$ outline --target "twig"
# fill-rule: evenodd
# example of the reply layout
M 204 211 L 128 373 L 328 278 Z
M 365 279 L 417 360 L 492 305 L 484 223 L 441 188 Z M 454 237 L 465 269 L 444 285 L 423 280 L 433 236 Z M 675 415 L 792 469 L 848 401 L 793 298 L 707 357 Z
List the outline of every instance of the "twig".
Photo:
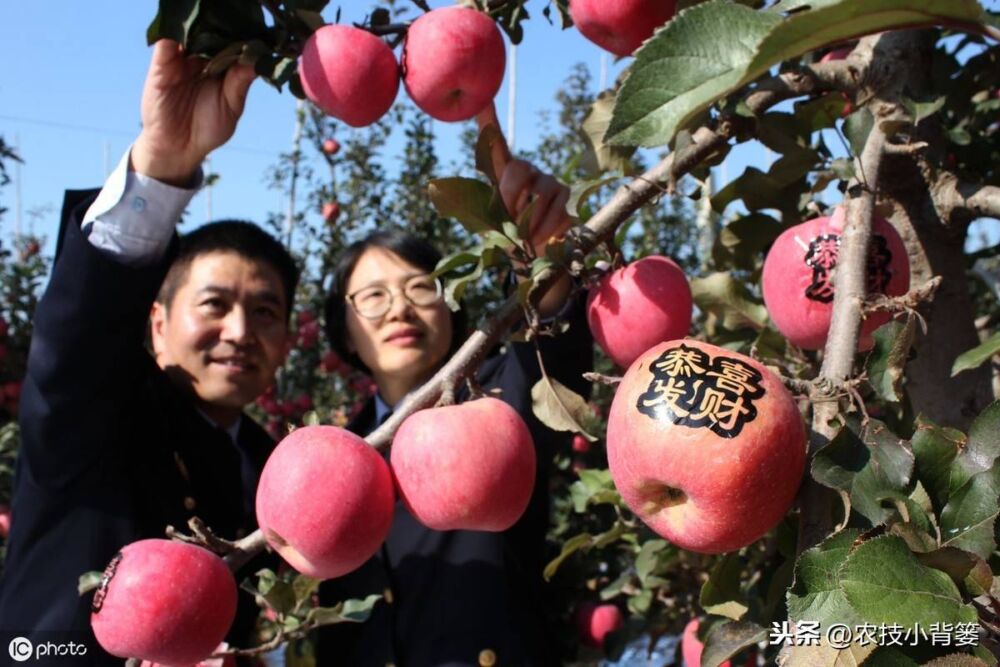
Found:
M 622 376 L 610 376 L 595 372 L 588 372 L 583 374 L 583 378 L 592 383 L 599 383 L 608 386 L 616 386 L 623 380 Z
M 864 314 L 866 315 L 877 312 L 888 312 L 892 313 L 903 312 L 916 313 L 916 309 L 921 303 L 932 300 L 936 291 L 942 282 L 942 276 L 935 276 L 922 285 L 912 289 L 905 294 L 895 297 L 879 294 L 872 295 L 867 298 L 864 305 Z

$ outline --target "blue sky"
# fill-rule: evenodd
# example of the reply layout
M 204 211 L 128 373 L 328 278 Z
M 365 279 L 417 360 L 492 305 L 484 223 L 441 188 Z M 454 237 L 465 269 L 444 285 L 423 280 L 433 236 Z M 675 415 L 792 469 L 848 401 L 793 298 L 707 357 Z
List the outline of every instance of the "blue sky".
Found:
M 114 166 L 139 130 L 139 99 L 149 56 L 144 33 L 157 8 L 156 0 L 79 2 L 46 0 L 7 3 L 0 25 L 0 58 L 6 64 L 0 78 L 0 137 L 17 146 L 25 164 L 12 172 L 17 181 L 0 190 L 0 202 L 11 210 L 0 220 L 0 238 L 7 238 L 17 225 L 19 207 L 23 230 L 53 236 L 63 189 L 97 186 L 103 181 L 106 169 Z M 210 170 L 222 176 L 211 192 L 211 217 L 234 217 L 263 221 L 268 211 L 284 211 L 280 194 L 264 185 L 265 172 L 291 144 L 296 98 L 258 81 L 252 88 L 245 113 L 234 139 L 211 156 Z M 517 56 L 516 146 L 532 148 L 538 135 L 539 110 L 554 108 L 553 96 L 576 62 L 585 63 L 593 74 L 596 94 L 603 52 L 572 29 L 563 31 L 540 16 L 548 0 L 531 0 L 526 7 L 533 13 Z M 720 171 L 723 178 L 736 178 L 749 164 L 765 171 L 773 157 L 757 144 L 735 148 Z M 436 122 L 439 156 L 443 165 L 463 161 L 457 139 L 461 126 Z M 343 7 L 342 22 L 360 21 L 374 4 L 363 0 L 351 2 L 332 0 L 324 15 L 331 22 L 338 6 Z M 193 226 L 208 220 L 208 197 L 202 192 L 192 203 L 188 220 Z M 509 87 L 507 77 L 496 99 L 501 123 L 506 127 Z M 628 62 L 605 57 L 610 82 Z M 451 5 L 451 0 L 431 0 L 431 7 Z M 993 8 L 998 0 L 988 0 L 985 5 Z
M 0 135 L 17 147 L 25 163 L 19 170 L 23 229 L 51 235 L 54 231 L 63 189 L 97 186 L 103 181 L 106 165 L 114 166 L 139 130 L 139 98 L 149 56 L 144 31 L 156 12 L 156 1 L 82 2 L 36 0 L 6 4 L 0 27 L 0 57 L 6 65 L 0 79 Z M 212 217 L 238 217 L 262 221 L 266 211 L 283 209 L 278 193 L 263 186 L 264 172 L 290 144 L 293 131 L 295 98 L 258 81 L 252 88 L 245 113 L 234 139 L 211 156 L 211 170 L 222 175 L 211 196 Z M 539 109 L 554 107 L 553 95 L 577 61 L 589 65 L 597 85 L 602 52 L 572 29 L 564 32 L 541 17 L 544 0 L 535 0 L 527 6 L 535 14 L 526 25 L 527 37 L 518 48 L 516 144 L 527 148 L 534 144 Z M 444 165 L 458 160 L 457 126 L 436 122 L 440 156 Z M 323 15 L 332 22 L 338 4 L 343 7 L 342 22 L 361 21 L 372 3 L 332 1 Z M 16 226 L 16 187 L 13 183 L 0 191 L 0 202 L 11 209 L 0 221 L 0 236 L 6 237 Z M 207 202 L 203 193 L 191 203 L 189 220 L 196 225 L 206 220 Z M 506 80 L 496 99 L 502 123 L 507 123 L 508 87 Z M 625 65 L 609 62 L 610 78 Z M 432 7 L 453 4 L 447 0 L 434 0 Z

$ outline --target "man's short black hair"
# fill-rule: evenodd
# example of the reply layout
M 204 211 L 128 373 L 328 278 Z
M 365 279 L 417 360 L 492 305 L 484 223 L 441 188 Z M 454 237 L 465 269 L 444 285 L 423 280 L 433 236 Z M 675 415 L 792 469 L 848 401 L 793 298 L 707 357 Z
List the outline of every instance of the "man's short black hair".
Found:
M 282 280 L 286 302 L 286 319 L 291 313 L 300 272 L 294 259 L 282 243 L 255 224 L 241 220 L 222 220 L 204 225 L 180 237 L 178 253 L 171 266 L 157 296 L 157 302 L 169 308 L 177 292 L 186 280 L 192 263 L 199 256 L 216 252 L 231 252 L 250 261 L 266 263 L 274 269 Z
M 361 255 L 370 248 L 380 248 L 391 252 L 416 267 L 429 273 L 433 272 L 442 257 L 441 253 L 427 240 L 400 229 L 390 229 L 377 231 L 351 245 L 343 251 L 334 267 L 330 288 L 324 307 L 325 329 L 330 345 L 340 358 L 359 370 L 371 372 L 360 358 L 349 350 L 346 321 L 347 307 L 347 283 Z M 467 317 L 464 309 L 451 312 L 452 338 L 448 358 L 464 343 Z

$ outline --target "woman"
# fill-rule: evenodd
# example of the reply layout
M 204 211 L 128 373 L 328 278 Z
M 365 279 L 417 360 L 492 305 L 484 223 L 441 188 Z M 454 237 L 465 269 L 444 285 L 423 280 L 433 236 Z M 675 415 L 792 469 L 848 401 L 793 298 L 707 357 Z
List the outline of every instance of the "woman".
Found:
M 534 436 L 539 466 L 533 497 L 523 518 L 507 532 L 433 531 L 418 524 L 399 500 L 391 532 L 380 552 L 356 572 L 323 585 L 320 596 L 325 607 L 347 598 L 386 594 L 367 622 L 359 625 L 344 624 L 320 630 L 317 649 L 317 665 L 396 665 L 400 667 L 491 664 L 506 665 L 545 664 L 541 610 L 549 467 L 555 448 L 569 437 L 546 429 L 532 414 L 530 389 L 541 376 L 534 344 L 507 344 L 505 351 L 488 358 L 476 376 L 483 389 L 501 389 L 501 397 L 522 414 Z M 425 241 L 401 231 L 379 232 L 348 248 L 338 263 L 326 308 L 327 332 L 333 347 L 344 359 L 371 374 L 379 391 L 347 428 L 363 436 L 375 429 L 407 394 L 427 381 L 465 339 L 464 313 L 451 313 L 442 299 L 441 284 L 430 276 L 441 255 Z M 569 227 L 565 210 L 567 190 L 551 177 L 540 174 L 526 162 L 512 160 L 503 171 L 499 190 L 514 216 L 532 203 L 531 240 L 537 249 Z M 571 323 L 567 336 L 539 339 L 547 373 L 583 394 L 590 393 L 582 375 L 592 364 L 592 345 L 580 302 L 565 311 Z M 569 280 L 552 289 L 540 306 L 541 315 L 552 315 L 565 304 Z

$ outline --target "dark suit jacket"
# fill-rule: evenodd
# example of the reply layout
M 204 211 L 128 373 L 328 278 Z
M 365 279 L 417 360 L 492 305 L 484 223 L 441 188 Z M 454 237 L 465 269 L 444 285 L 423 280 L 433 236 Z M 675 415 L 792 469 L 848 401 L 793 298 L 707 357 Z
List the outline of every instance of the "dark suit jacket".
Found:
M 10 638 L 21 635 L 35 642 L 84 642 L 88 648 L 86 658 L 61 658 L 52 664 L 121 665 L 122 661 L 101 651 L 88 625 L 92 593 L 77 595 L 77 578 L 86 571 L 102 570 L 121 547 L 138 539 L 162 537 L 168 524 L 186 531 L 188 518 L 197 515 L 222 537 L 233 539 L 254 529 L 253 496 L 259 472 L 274 444 L 264 431 L 244 415 L 235 446 L 226 431 L 212 425 L 158 368 L 143 346 L 149 311 L 176 248 L 176 239 L 166 258 L 150 268 L 130 268 L 101 253 L 84 238 L 79 225 L 94 192 L 68 192 L 65 200 L 58 250 L 49 285 L 35 312 L 34 332 L 20 406 L 21 439 L 14 488 L 11 533 L 0 585 L 0 645 L 7 647 Z M 246 633 L 256 614 L 252 600 L 244 594 L 235 634 Z
M 317 635 L 317 667 L 336 665 L 416 667 L 477 666 L 482 651 L 493 651 L 498 665 L 545 665 L 542 610 L 544 592 L 545 536 L 548 523 L 550 467 L 556 447 L 568 448 L 572 435 L 550 431 L 532 415 L 530 389 L 541 376 L 533 344 L 515 343 L 485 362 L 477 376 L 483 389 L 502 389 L 502 398 L 516 409 L 528 424 L 536 444 L 538 467 L 534 492 L 526 512 L 514 527 L 503 533 L 464 531 L 437 532 L 420 525 L 398 500 L 393 525 L 382 550 L 357 571 L 321 585 L 321 603 L 332 606 L 341 600 L 391 591 L 392 604 L 380 600 L 368 621 L 359 625 L 343 624 L 320 629 Z M 572 310 L 569 332 L 556 338 L 540 338 L 547 374 L 585 396 L 589 395 L 589 384 L 580 376 L 592 367 L 592 343 L 581 299 Z M 363 436 L 376 428 L 374 402 L 370 402 L 348 428 Z

